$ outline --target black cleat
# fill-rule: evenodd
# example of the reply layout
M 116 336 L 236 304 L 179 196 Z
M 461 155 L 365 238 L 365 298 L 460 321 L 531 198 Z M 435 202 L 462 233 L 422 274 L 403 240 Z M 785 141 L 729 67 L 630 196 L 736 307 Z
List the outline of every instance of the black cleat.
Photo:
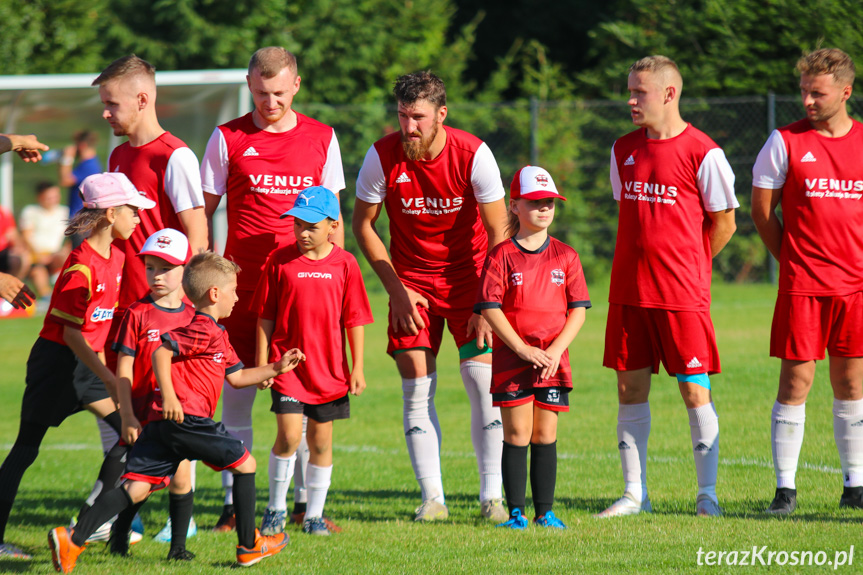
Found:
M 856 487 L 844 487 L 842 496 L 840 497 L 839 507 L 848 507 L 852 508 L 863 509 L 863 486 L 858 486 Z
M 195 558 L 195 554 L 187 550 L 183 547 L 176 548 L 171 548 L 167 556 L 167 560 L 182 561 L 191 561 Z
M 789 515 L 794 512 L 797 506 L 796 494 L 797 495 L 796 489 L 786 488 L 777 488 L 774 499 L 765 512 L 772 515 L 781 515 L 779 516 Z

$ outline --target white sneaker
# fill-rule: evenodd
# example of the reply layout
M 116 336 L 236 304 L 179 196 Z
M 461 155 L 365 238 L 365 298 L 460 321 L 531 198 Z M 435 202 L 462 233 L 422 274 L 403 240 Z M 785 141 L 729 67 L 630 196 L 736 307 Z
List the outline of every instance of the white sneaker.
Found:
M 446 505 L 435 500 L 430 499 L 423 502 L 421 506 L 416 509 L 416 515 L 414 520 L 418 522 L 430 522 L 447 519 L 449 514 Z
M 483 517 L 497 524 L 507 521 L 509 518 L 508 510 L 502 498 L 496 498 L 481 502 L 481 513 Z
M 696 504 L 696 516 L 701 517 L 715 517 L 722 516 L 723 512 L 717 502 L 712 499 L 708 494 L 702 494 L 697 497 Z
M 645 496 L 643 501 L 639 503 L 630 492 L 625 492 L 623 496 L 602 512 L 594 515 L 595 518 L 605 518 L 634 515 L 643 512 L 652 513 L 652 507 L 648 496 Z

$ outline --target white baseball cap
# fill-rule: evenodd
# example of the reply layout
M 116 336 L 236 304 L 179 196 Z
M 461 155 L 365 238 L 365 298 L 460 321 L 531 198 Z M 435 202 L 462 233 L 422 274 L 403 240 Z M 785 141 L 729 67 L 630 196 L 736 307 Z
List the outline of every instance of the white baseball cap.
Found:
M 175 265 L 183 265 L 187 263 L 191 257 L 191 251 L 187 237 L 180 231 L 170 228 L 166 228 L 156 232 L 149 236 L 138 255 L 141 257 L 148 255 L 156 256 Z
M 551 176 L 546 170 L 540 167 L 528 165 L 518 171 L 515 175 L 510 187 L 511 199 L 522 199 L 534 200 L 546 198 L 558 198 L 565 201 L 566 199 L 559 193 Z

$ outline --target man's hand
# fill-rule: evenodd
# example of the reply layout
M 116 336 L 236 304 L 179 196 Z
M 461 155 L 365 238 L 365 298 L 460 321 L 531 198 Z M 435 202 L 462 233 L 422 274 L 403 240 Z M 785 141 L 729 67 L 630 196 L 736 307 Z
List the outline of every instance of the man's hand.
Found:
M 11 141 L 11 149 L 16 152 L 23 161 L 28 162 L 39 162 L 42 158 L 41 152 L 49 150 L 50 147 L 38 141 L 35 135 L 10 135 L 5 136 Z
M 428 309 L 429 305 L 428 300 L 417 292 L 403 285 L 404 291 L 396 296 L 390 295 L 390 303 L 394 329 L 396 333 L 402 331 L 411 335 L 416 335 L 426 326 L 417 308 L 419 306 Z
M 11 304 L 15 309 L 23 309 L 32 304 L 36 297 L 30 288 L 19 279 L 12 275 L 4 273 L 0 273 L 0 296 Z
M 467 336 L 471 338 L 471 334 L 476 334 L 476 346 L 479 352 L 483 350 L 487 347 L 490 348 L 493 346 L 493 331 L 489 323 L 480 314 L 472 314 L 469 320 L 467 330 Z

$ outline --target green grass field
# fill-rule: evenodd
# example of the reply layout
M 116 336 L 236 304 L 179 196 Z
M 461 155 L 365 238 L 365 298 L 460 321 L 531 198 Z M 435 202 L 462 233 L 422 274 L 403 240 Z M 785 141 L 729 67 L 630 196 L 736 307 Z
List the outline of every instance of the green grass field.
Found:
M 604 289 L 594 288 L 586 325 L 570 350 L 576 384 L 569 413 L 560 418 L 556 514 L 571 527 L 563 533 L 532 529 L 518 533 L 495 529 L 479 519 L 477 471 L 469 436 L 469 409 L 458 373 L 455 347 L 448 341 L 440 355 L 437 406 L 443 430 L 443 470 L 451 521 L 436 525 L 416 525 L 411 522 L 419 496 L 403 440 L 400 384 L 393 363 L 385 354 L 385 298 L 372 296 L 377 323 L 367 329 L 367 391 L 352 403 L 352 419 L 335 426 L 335 470 L 326 510 L 345 530 L 329 538 L 309 537 L 292 528 L 289 549 L 253 568 L 262 573 L 462 573 L 638 573 L 739 572 L 743 567 L 698 566 L 698 551 L 741 551 L 768 546 L 762 557 L 767 561 L 769 551 L 824 551 L 826 560 L 861 543 L 863 513 L 838 509 L 842 480 L 832 434 L 831 395 L 825 365 L 820 365 L 807 410 L 806 436 L 798 475 L 799 509 L 790 520 L 778 520 L 762 514 L 775 489 L 770 450 L 770 413 L 775 396 L 779 362 L 767 356 L 775 287 L 760 285 L 715 286 L 713 308 L 724 372 L 712 380 L 721 429 L 720 476 L 717 490 L 726 516 L 712 521 L 694 518 L 695 477 L 687 417 L 674 380 L 664 375 L 654 378 L 648 480 L 655 514 L 601 521 L 591 517 L 621 495 L 622 484 L 615 429 L 617 408 L 614 373 L 601 367 L 602 341 L 607 307 Z M 54 526 L 67 523 L 89 491 L 100 462 L 100 445 L 93 417 L 84 412 L 48 433 L 39 458 L 24 478 L 5 538 L 35 554 L 33 561 L 0 561 L 0 572 L 49 572 L 52 568 L 45 534 Z M 195 516 L 202 530 L 187 546 L 198 555 L 192 564 L 174 565 L 163 561 L 168 547 L 150 540 L 167 518 L 167 494 L 157 493 L 142 511 L 148 537 L 134 548 L 131 559 L 113 559 L 97 543 L 82 555 L 75 573 L 217 573 L 233 564 L 235 536 L 209 533 L 222 507 L 220 476 L 199 464 Z M 17 432 L 26 358 L 41 325 L 38 319 L 0 321 L 0 457 L 5 457 Z M 252 454 L 264 463 L 276 429 L 266 393 L 255 404 L 256 440 Z M 755 567 L 792 573 L 834 571 L 834 565 L 818 566 Z M 258 472 L 258 517 L 267 503 L 266 462 Z M 852 565 L 839 566 L 839 572 L 858 572 L 863 564 L 863 550 L 858 549 Z

